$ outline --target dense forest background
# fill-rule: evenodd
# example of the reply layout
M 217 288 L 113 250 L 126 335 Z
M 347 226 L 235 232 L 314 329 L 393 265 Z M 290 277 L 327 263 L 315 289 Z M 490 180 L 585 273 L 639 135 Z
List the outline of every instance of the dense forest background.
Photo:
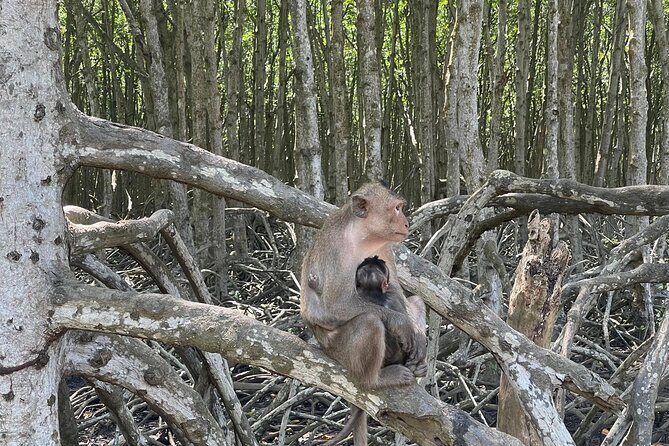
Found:
M 650 23 L 644 21 L 641 54 L 631 54 L 634 42 L 626 1 L 560 1 L 558 33 L 551 32 L 551 1 L 510 1 L 462 2 L 462 8 L 471 8 L 456 30 L 457 2 L 399 1 L 307 2 L 306 24 L 313 61 L 313 77 L 326 199 L 337 201 L 337 183 L 351 189 L 365 177 L 365 128 L 379 127 L 383 176 L 401 190 L 413 206 L 466 189 L 453 174 L 460 158 L 468 162 L 459 128 L 471 124 L 487 170 L 502 168 L 535 178 L 549 173 L 547 109 L 559 119 L 559 176 L 590 184 L 616 186 L 634 183 L 633 153 L 640 150 L 647 162 L 640 167 L 644 181 L 664 184 L 663 175 L 664 70 L 666 66 L 666 30 L 661 2 L 653 2 L 660 10 L 648 9 Z M 92 115 L 163 132 L 167 129 L 175 136 L 262 169 L 292 184 L 296 179 L 294 99 L 302 94 L 296 87 L 289 2 L 202 1 L 185 8 L 183 2 L 65 1 L 60 10 L 63 34 L 65 78 L 73 99 L 80 109 Z M 118 213 L 127 208 L 127 199 L 144 203 L 147 187 L 119 173 L 113 198 Z M 112 198 L 103 193 L 106 182 L 84 177 L 96 209 Z M 364 121 L 364 102 L 370 82 L 375 85 L 380 108 Z M 480 48 L 464 48 L 455 39 L 480 24 Z M 368 35 L 375 67 L 362 66 L 361 36 Z M 634 134 L 630 124 L 637 113 L 648 116 L 643 135 Z M 648 109 L 636 111 L 636 88 L 642 88 Z M 647 74 L 642 85 L 635 84 L 635 68 Z M 478 110 L 475 117 L 458 113 L 464 106 Z M 469 90 L 477 94 L 475 104 L 466 104 Z M 371 10 L 371 16 L 358 16 L 363 7 Z M 218 132 L 221 142 L 209 135 Z
M 669 183 L 669 49 L 664 2 L 621 0 L 459 0 L 259 1 L 195 0 L 61 0 L 60 13 L 65 83 L 76 106 L 87 114 L 120 123 L 146 128 L 263 170 L 285 182 L 341 206 L 351 190 L 368 179 L 384 178 L 408 200 L 410 211 L 439 199 L 473 194 L 494 169 L 506 169 L 524 177 L 574 180 L 587 185 L 610 187 Z M 286 329 L 300 327 L 295 290 L 300 245 L 308 242 L 308 231 L 281 222 L 251 208 L 192 189 L 131 172 L 81 168 L 66 188 L 65 201 L 113 218 L 140 217 L 164 207 L 174 209 L 180 233 L 196 256 L 217 301 L 240 308 L 271 325 Z M 626 290 L 601 292 L 593 313 L 565 353 L 607 377 L 613 374 L 636 347 L 651 339 L 664 314 L 664 288 L 638 284 Z M 433 393 L 494 426 L 499 372 L 492 359 L 447 323 L 433 317 L 430 326 L 440 334 L 433 343 Z M 527 238 L 527 219 L 521 218 L 495 228 L 462 265 L 449 258 L 438 242 L 448 211 L 426 224 L 416 225 L 410 248 L 474 284 L 484 282 L 477 262 L 488 254 L 487 265 L 497 273 L 508 298 L 517 257 Z M 648 217 L 596 216 L 585 211 L 578 216 L 563 216 L 557 235 L 570 241 L 573 281 L 593 276 L 587 272 L 608 260 L 612 248 L 649 225 Z M 615 418 L 595 411 L 581 399 L 569 397 L 563 412 L 578 444 L 599 444 Z M 236 388 L 246 409 L 268 397 L 275 378 L 243 367 L 233 370 Z M 286 425 L 268 426 L 252 416 L 262 441 L 296 442 L 316 425 L 292 426 L 294 435 L 286 439 Z M 112 251 L 107 259 L 136 287 L 151 286 L 136 266 Z M 647 247 L 635 261 L 665 262 L 663 235 L 652 251 Z M 668 421 L 659 405 L 654 441 L 665 439 Z M 490 303 L 502 315 L 506 301 Z M 293 400 L 293 411 L 312 394 Z M 492 252 L 486 251 L 484 241 L 495 241 Z M 268 404 L 261 413 L 268 413 L 278 405 Z M 572 297 L 565 296 L 565 312 Z

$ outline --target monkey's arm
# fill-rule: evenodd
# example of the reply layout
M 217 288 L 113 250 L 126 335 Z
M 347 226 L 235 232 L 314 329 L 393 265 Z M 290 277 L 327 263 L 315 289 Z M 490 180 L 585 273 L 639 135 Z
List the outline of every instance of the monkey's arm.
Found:
M 421 298 L 415 295 L 407 298 L 407 307 L 409 316 L 413 323 L 416 333 L 416 347 L 407 360 L 406 365 L 417 377 L 421 377 L 425 376 L 427 372 L 426 349 L 427 345 L 426 330 L 426 310 L 425 305 Z
M 301 295 L 301 311 L 303 319 L 312 327 L 317 326 L 327 331 L 333 331 L 344 325 L 354 318 L 362 314 L 376 315 L 391 334 L 396 337 L 403 350 L 408 353 L 414 351 L 416 339 L 414 325 L 406 312 L 400 312 L 366 301 L 358 296 L 355 288 L 349 288 L 331 286 L 326 282 L 321 295 L 317 294 L 310 286 L 303 287 Z
M 333 317 L 333 312 L 328 310 L 323 301 L 322 296 L 322 291 L 319 293 L 320 286 L 316 275 L 316 281 L 314 288 L 308 280 L 306 286 L 302 286 L 300 298 L 301 312 L 302 317 L 310 326 L 318 326 L 329 331 L 336 329 L 344 323 L 340 319 Z

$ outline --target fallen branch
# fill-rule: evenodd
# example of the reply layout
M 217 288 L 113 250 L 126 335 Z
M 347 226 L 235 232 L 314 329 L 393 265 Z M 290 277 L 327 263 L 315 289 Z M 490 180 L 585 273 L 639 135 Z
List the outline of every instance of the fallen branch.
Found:
M 105 334 L 77 333 L 73 332 L 67 334 L 69 346 L 65 362 L 65 372 L 68 374 L 91 377 L 125 388 L 142 397 L 159 414 L 169 422 L 171 426 L 193 444 L 218 446 L 227 444 L 226 436 L 211 415 L 197 392 L 180 378 L 173 369 L 145 344 L 134 339 Z
M 518 441 L 507 435 L 479 424 L 464 412 L 431 397 L 417 384 L 368 392 L 361 391 L 347 378 L 347 374 L 340 366 L 317 349 L 292 335 L 267 326 L 234 310 L 186 301 L 159 294 L 139 294 L 102 289 L 74 283 L 60 285 L 55 288 L 52 301 L 54 330 L 71 329 L 93 330 L 158 340 L 169 344 L 195 347 L 205 351 L 216 352 L 231 360 L 265 368 L 341 395 L 357 406 L 362 407 L 381 422 L 390 425 L 417 443 L 428 445 L 451 444 L 460 445 L 520 445 Z

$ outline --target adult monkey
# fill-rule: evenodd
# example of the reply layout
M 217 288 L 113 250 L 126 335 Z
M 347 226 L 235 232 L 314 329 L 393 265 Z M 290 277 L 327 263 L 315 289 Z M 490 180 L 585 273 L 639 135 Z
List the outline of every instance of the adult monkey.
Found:
M 426 372 L 425 360 L 426 348 L 424 304 L 419 297 L 405 298 L 398 281 L 392 247 L 394 243 L 403 241 L 408 234 L 408 222 L 403 212 L 405 201 L 380 183 L 369 183 L 354 192 L 349 203 L 338 210 L 326 221 L 303 261 L 301 283 L 301 315 L 326 353 L 347 368 L 356 382 L 368 389 L 397 385 L 407 385 L 414 381 L 416 376 L 424 376 Z M 404 311 L 398 311 L 375 304 L 359 297 L 355 284 L 356 271 L 364 259 L 376 255 L 386 263 L 389 273 L 387 295 L 403 305 Z M 355 407 L 343 431 L 330 444 L 338 442 L 341 435 L 354 428 L 354 445 L 367 445 L 366 413 Z M 406 360 L 402 363 L 386 363 L 386 336 L 392 337 Z

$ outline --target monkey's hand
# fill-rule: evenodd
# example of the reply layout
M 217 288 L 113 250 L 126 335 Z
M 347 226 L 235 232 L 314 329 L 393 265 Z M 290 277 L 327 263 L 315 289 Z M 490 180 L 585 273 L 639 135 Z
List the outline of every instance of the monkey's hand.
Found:
M 425 334 L 418 330 L 415 333 L 415 348 L 411 351 L 405 365 L 413 372 L 415 377 L 422 377 L 426 376 L 427 372 L 426 352 L 427 340 Z
M 414 375 L 414 377 L 419 378 L 425 377 L 427 374 L 428 366 L 426 360 L 424 360 L 416 364 L 410 364 L 407 362 L 406 366 Z
M 402 313 L 390 310 L 388 311 L 391 315 L 386 322 L 386 328 L 392 336 L 396 338 L 400 345 L 400 348 L 405 352 L 410 354 L 415 350 L 416 333 L 413 327 L 413 325 L 409 317 Z

